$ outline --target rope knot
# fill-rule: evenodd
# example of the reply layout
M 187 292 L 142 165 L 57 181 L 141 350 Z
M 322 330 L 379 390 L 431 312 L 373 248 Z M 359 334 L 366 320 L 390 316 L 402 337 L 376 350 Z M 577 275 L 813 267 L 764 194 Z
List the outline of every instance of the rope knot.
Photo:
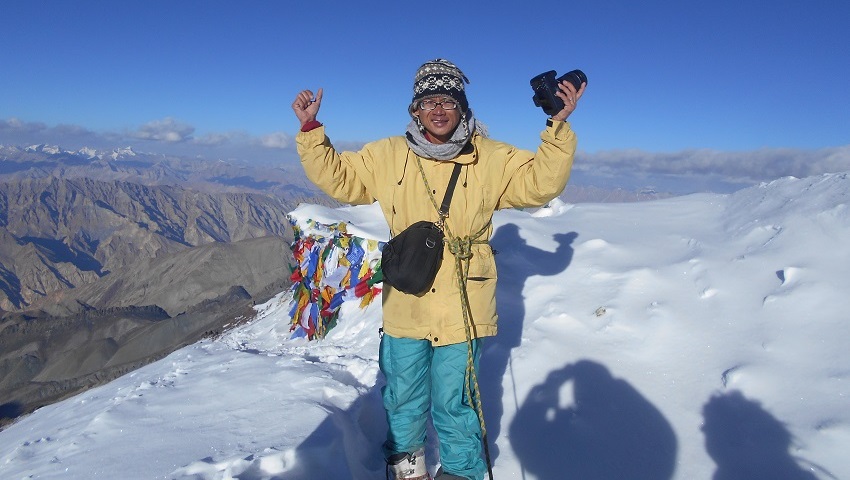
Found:
M 472 251 L 473 239 L 467 236 L 452 239 L 448 243 L 449 250 L 457 259 L 464 260 L 468 260 L 473 256 Z

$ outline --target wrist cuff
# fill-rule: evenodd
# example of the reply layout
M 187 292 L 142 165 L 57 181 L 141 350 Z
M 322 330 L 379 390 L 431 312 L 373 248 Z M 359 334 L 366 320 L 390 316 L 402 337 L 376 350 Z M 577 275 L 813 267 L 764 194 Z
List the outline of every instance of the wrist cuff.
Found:
M 312 120 L 307 122 L 301 127 L 301 132 L 308 132 L 312 130 L 321 126 L 322 126 L 322 124 L 316 120 Z

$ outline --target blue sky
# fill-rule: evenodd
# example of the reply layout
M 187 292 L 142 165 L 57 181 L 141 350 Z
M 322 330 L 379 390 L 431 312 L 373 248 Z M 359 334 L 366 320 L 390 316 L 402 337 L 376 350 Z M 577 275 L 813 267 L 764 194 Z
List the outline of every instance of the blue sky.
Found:
M 793 166 L 813 162 L 850 170 L 850 96 L 847 92 L 850 64 L 846 50 L 850 3 L 843 0 L 696 2 L 692 1 L 468 2 L 430 4 L 392 1 L 357 2 L 165 1 L 9 1 L 0 5 L 0 143 L 86 143 L 138 144 L 145 150 L 197 151 L 214 156 L 217 148 L 236 156 L 239 146 L 252 145 L 280 151 L 281 158 L 292 158 L 291 141 L 298 124 L 288 106 L 299 89 L 324 87 L 325 99 L 320 116 L 333 140 L 348 146 L 403 132 L 415 69 L 429 58 L 444 57 L 458 64 L 472 81 L 467 87 L 471 105 L 494 137 L 533 150 L 546 115 L 532 104 L 528 79 L 542 71 L 581 68 L 589 77 L 589 88 L 572 120 L 583 156 L 609 170 L 664 165 L 655 158 L 662 154 L 678 173 L 730 169 L 749 160 L 749 152 L 771 152 L 792 157 L 778 162 Z M 770 158 L 763 158 L 756 171 L 769 166 Z

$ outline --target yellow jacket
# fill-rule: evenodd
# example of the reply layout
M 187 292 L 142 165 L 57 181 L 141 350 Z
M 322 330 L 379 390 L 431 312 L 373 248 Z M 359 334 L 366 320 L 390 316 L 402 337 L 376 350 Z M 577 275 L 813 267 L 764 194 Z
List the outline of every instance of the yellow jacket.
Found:
M 568 122 L 550 121 L 541 135 L 541 142 L 536 154 L 475 134 L 470 143 L 473 148 L 466 148 L 452 161 L 420 159 L 437 204 L 441 203 L 455 163 L 464 164 L 454 193 L 447 221 L 449 230 L 457 237 L 472 235 L 488 225 L 495 210 L 514 207 L 535 207 L 544 205 L 562 192 L 569 177 L 577 140 Z M 326 134 L 323 126 L 306 132 L 299 132 L 295 139 L 307 177 L 326 193 L 340 202 L 351 204 L 371 204 L 377 200 L 394 236 L 419 220 L 437 221 L 439 216 L 428 195 L 416 162 L 417 155 L 410 150 L 404 136 L 390 137 L 367 144 L 358 152 L 336 152 Z M 421 295 L 412 295 L 397 291 L 385 284 L 383 295 L 383 326 L 385 333 L 402 338 L 428 339 L 436 346 L 464 342 L 466 338 L 454 258 L 447 248 L 432 290 Z M 492 250 L 488 244 L 475 244 L 470 262 L 467 288 L 471 311 L 472 334 L 475 338 L 495 335 L 497 330 L 496 294 L 496 268 Z M 490 224 L 481 239 L 490 239 L 494 230 Z

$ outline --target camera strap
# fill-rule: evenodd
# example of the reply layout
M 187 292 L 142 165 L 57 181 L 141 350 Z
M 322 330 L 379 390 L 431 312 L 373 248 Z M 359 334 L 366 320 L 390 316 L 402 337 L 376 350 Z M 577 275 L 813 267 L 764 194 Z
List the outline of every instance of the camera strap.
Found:
M 448 217 L 449 208 L 453 195 L 454 190 L 462 167 L 461 163 L 455 163 L 450 180 L 439 211 L 439 215 L 442 223 L 442 220 Z

